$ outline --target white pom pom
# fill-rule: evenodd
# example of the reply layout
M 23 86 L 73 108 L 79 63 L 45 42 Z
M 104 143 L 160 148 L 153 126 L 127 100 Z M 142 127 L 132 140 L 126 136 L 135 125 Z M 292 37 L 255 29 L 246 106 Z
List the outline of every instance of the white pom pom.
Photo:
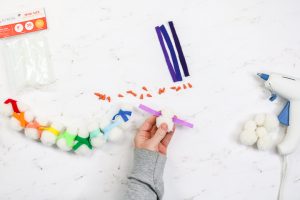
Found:
M 41 138 L 41 142 L 45 145 L 50 146 L 56 143 L 57 135 L 56 135 L 49 131 L 46 130 L 42 132 Z M 53 128 L 59 131 L 60 132 L 62 131 L 64 127 L 63 126 L 60 122 L 53 122 L 51 126 Z
M 13 112 L 13 109 L 11 105 L 10 104 L 6 104 L 2 103 L 1 105 L 0 103 L 0 111 L 1 115 L 6 116 L 4 117 L 8 117 L 12 116 Z
M 30 127 L 26 127 L 24 132 L 26 136 L 27 137 L 31 139 L 37 140 L 38 139 L 39 139 L 41 135 L 41 131 L 35 128 L 36 127 L 32 127 L 28 126 Z M 46 126 L 48 125 L 48 121 L 46 119 L 37 117 L 35 120 L 38 124 L 40 126 Z
M 156 126 L 159 127 L 164 123 L 167 124 L 168 128 L 168 132 L 171 132 L 173 130 L 174 124 L 172 118 L 168 118 L 163 116 L 161 116 L 157 118 L 156 121 Z
M 100 134 L 96 137 L 94 137 L 90 138 L 90 141 L 93 147 L 98 148 L 104 145 L 106 142 L 104 135 L 102 133 Z M 90 123 L 90 125 L 88 127 L 89 133 L 90 133 L 98 129 L 99 129 L 99 125 L 95 122 L 94 123 Z
M 257 136 L 260 138 L 267 136 L 268 132 L 267 131 L 264 127 L 258 127 L 255 131 Z
M 93 147 L 98 148 L 102 147 L 106 142 L 105 138 L 103 134 L 100 135 L 96 137 L 91 138 L 90 141 Z
M 259 114 L 257 114 L 254 119 L 254 120 L 258 126 L 263 126 L 263 125 L 265 121 L 266 115 L 263 113 Z
M 255 131 L 248 130 L 244 130 L 240 135 L 240 141 L 242 144 L 251 146 L 252 145 L 256 143 L 254 142 L 256 142 L 258 138 L 255 132 Z
M 264 126 L 268 132 L 270 132 L 278 128 L 279 126 L 279 121 L 276 115 L 271 114 L 267 114 L 269 115 L 266 115 L 266 120 L 265 118 Z
M 61 138 L 59 139 L 58 139 L 56 143 L 58 147 L 59 148 L 64 151 L 69 151 L 71 150 L 73 146 L 69 146 L 67 143 L 66 139 L 65 138 Z M 75 136 L 77 135 L 77 131 L 78 131 L 76 127 L 77 126 L 72 125 L 70 126 L 68 126 L 66 130 L 68 133 L 69 134 Z
M 174 117 L 174 112 L 173 112 L 170 110 L 161 110 L 161 114 L 163 117 L 172 118 Z
M 24 132 L 26 137 L 27 137 L 31 139 L 35 140 L 39 139 L 39 131 L 35 128 L 25 128 L 25 131 Z
M 92 150 L 88 148 L 85 144 L 82 144 L 79 148 L 75 150 L 76 155 L 77 154 L 86 156 L 91 155 L 92 151 Z M 89 132 L 87 127 L 83 126 L 79 128 L 78 135 L 79 136 L 83 138 L 88 138 L 89 136 Z M 75 141 L 75 146 L 77 142 L 78 141 Z
M 112 142 L 118 142 L 122 140 L 124 136 L 122 130 L 120 128 L 116 127 L 117 128 L 113 128 L 108 134 L 108 140 Z
M 78 131 L 78 136 L 82 137 L 83 138 L 88 138 L 89 136 L 89 132 L 87 127 L 83 126 L 81 126 Z
M 264 136 L 266 137 L 259 138 L 257 142 L 257 148 L 260 150 L 267 150 L 271 149 L 273 145 L 273 141 L 272 140 L 269 136 Z
M 252 120 L 250 120 L 246 122 L 244 126 L 245 131 L 246 130 L 253 131 L 257 128 L 257 124 Z

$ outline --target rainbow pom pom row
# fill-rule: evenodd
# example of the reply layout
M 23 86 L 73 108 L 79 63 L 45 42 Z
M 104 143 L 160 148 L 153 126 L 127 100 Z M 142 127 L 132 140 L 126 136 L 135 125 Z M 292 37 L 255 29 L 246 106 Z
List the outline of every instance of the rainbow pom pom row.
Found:
M 28 107 L 17 101 L 12 99 L 7 99 L 0 107 L 0 112 L 5 116 L 9 117 L 11 127 L 15 130 L 20 131 L 24 131 L 24 134 L 28 137 L 35 140 L 40 140 L 44 144 L 48 146 L 56 145 L 60 149 L 64 151 L 72 151 L 78 154 L 87 155 L 91 153 L 94 148 L 98 148 L 109 142 L 114 142 L 118 141 L 122 138 L 123 132 L 121 128 L 123 123 L 128 123 L 132 115 L 132 111 L 120 109 L 110 120 L 106 119 L 100 120 L 100 122 L 95 122 L 91 124 L 86 128 L 66 127 L 59 122 L 52 122 L 50 123 L 46 120 L 34 116 Z

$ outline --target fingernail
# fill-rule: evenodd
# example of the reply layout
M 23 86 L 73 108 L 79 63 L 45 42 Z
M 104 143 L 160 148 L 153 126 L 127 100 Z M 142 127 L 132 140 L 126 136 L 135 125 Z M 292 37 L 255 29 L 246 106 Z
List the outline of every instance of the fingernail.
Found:
M 161 127 L 164 131 L 168 131 L 168 127 L 167 124 L 163 123 L 161 126 Z

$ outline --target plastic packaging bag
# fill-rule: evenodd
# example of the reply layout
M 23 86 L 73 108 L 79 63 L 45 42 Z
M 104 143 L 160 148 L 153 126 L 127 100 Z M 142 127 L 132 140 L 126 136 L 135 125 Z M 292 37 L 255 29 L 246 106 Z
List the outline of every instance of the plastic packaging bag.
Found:
M 9 35 L 0 40 L 0 58 L 7 73 L 9 88 L 14 92 L 19 92 L 26 88 L 39 88 L 48 84 L 54 81 L 54 77 L 51 65 L 49 49 L 47 39 L 45 36 L 45 31 L 38 31 L 47 29 L 45 14 L 43 9 L 39 9 L 31 12 L 24 12 L 15 16 L 23 16 L 22 21 L 14 24 L 4 24 L 7 26 L 2 26 L 2 30 L 6 31 L 5 27 L 8 26 L 15 34 L 8 32 Z M 1 23 L 0 25 L 0 35 L 1 33 Z

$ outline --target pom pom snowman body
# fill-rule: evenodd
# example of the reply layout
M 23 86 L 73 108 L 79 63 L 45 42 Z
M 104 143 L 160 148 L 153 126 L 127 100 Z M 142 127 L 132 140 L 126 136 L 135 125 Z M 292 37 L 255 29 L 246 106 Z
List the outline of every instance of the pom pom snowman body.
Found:
M 276 115 L 268 114 L 268 116 L 267 114 L 264 122 L 264 126 L 266 129 L 266 130 L 270 132 L 278 128 L 279 126 L 279 121 Z
M 164 110 L 161 111 L 161 116 L 159 116 L 156 120 L 156 126 L 159 127 L 164 123 L 167 124 L 168 128 L 168 132 L 171 132 L 173 129 L 174 125 L 173 120 L 174 114 L 172 112 Z
M 13 130 L 20 131 L 24 129 L 26 127 L 27 123 L 33 121 L 34 117 L 33 113 L 29 111 L 25 111 L 27 112 L 15 113 L 13 113 L 13 115 L 10 119 L 10 125 Z
M 73 147 L 75 138 L 78 132 L 77 128 L 74 126 L 71 126 L 67 127 L 66 131 L 61 133 L 61 135 L 59 135 L 57 140 L 56 143 L 58 147 L 59 148 L 64 151 L 70 151 L 72 148 Z M 69 140 L 71 141 L 68 141 Z
M 240 141 L 242 144 L 250 146 L 256 143 L 258 138 L 255 132 L 256 131 L 250 130 L 244 130 L 240 135 Z
M 99 126 L 98 123 L 94 122 L 95 123 L 91 123 L 88 127 L 88 130 L 90 134 L 90 141 L 93 147 L 98 148 L 104 145 L 106 142 L 105 138 L 102 132 L 101 131 Z M 97 133 L 97 135 L 93 135 L 93 133 Z
M 87 146 L 88 145 L 82 144 L 75 150 L 73 151 L 77 154 L 87 156 L 91 154 L 92 150 L 93 149 L 91 149 Z M 89 133 L 87 128 L 85 127 L 81 127 L 78 132 L 78 136 L 84 139 L 87 139 L 88 143 L 89 141 Z M 75 139 L 74 146 L 79 142 L 77 139 Z M 74 147 L 72 148 L 74 149 Z
M 42 132 L 42 131 L 41 127 L 46 127 L 48 125 L 48 121 L 46 119 L 42 118 L 36 118 L 34 121 L 28 124 L 27 125 L 24 132 L 26 136 L 27 137 L 35 140 L 40 139 Z
M 56 140 L 59 134 L 64 128 L 64 126 L 59 122 L 53 122 L 50 127 L 47 127 L 46 127 L 42 133 L 41 138 L 41 142 L 45 145 L 50 146 L 56 143 Z M 51 129 L 55 129 L 53 130 L 56 132 L 52 132 Z M 49 129 L 47 128 L 51 128 Z

